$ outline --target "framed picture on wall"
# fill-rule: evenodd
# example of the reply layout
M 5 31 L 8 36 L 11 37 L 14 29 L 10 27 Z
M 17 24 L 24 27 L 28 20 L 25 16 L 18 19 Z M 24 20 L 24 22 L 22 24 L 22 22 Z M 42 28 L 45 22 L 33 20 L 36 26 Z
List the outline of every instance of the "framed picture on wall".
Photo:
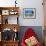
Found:
M 23 17 L 26 19 L 35 19 L 36 17 L 36 8 L 24 8 L 23 11 Z

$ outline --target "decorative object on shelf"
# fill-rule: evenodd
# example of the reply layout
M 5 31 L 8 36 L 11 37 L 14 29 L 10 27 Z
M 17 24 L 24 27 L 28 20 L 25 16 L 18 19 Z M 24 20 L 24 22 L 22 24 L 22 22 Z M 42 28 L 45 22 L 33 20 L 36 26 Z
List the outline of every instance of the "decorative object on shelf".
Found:
M 2 40 L 7 41 L 11 40 L 14 41 L 18 40 L 18 32 L 15 31 L 9 28 L 4 28 L 2 32 Z
M 9 18 L 5 19 L 5 24 L 8 24 L 8 19 Z
M 13 40 L 16 41 L 14 40 L 18 40 L 18 32 L 14 32 Z
M 6 41 L 11 40 L 12 40 L 12 30 L 8 28 L 5 28 L 2 33 L 2 40 Z
M 2 15 L 9 15 L 9 10 L 2 10 Z
M 8 16 L 7 15 L 3 15 L 2 22 L 2 24 L 8 24 Z
M 10 10 L 9 14 L 12 15 L 16 15 L 18 12 L 15 10 Z
M 18 32 L 16 28 L 14 30 L 15 34 L 14 32 L 14 41 L 17 40 L 18 40 Z
M 24 8 L 23 11 L 23 15 L 25 19 L 35 19 L 36 17 L 36 8 Z
M 14 32 L 17 32 L 16 28 L 15 27 Z

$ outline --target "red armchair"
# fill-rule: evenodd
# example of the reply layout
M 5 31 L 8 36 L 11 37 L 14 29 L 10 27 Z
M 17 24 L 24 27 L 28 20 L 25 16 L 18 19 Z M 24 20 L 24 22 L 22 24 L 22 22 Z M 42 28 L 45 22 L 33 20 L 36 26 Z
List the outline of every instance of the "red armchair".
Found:
M 41 45 L 37 38 L 36 39 L 37 36 L 35 32 L 34 32 L 32 28 L 31 28 L 27 29 L 27 31 L 25 33 L 24 37 L 22 39 L 21 46 L 37 46 L 41 46 Z M 29 42 L 30 41 L 31 41 L 33 42 Z M 27 44 L 29 43 L 30 45 Z M 30 44 L 32 43 L 32 45 Z M 35 41 L 32 41 L 33 40 Z M 34 43 L 36 44 L 33 44 Z

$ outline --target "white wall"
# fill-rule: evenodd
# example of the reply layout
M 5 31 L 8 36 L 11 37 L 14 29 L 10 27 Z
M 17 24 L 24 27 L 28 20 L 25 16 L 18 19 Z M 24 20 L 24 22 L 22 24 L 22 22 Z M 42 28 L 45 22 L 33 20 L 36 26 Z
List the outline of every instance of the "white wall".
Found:
M 43 16 L 44 18 L 43 13 L 43 8 L 42 4 L 43 0 L 17 0 L 18 5 L 16 6 L 19 6 L 21 10 L 20 11 L 19 24 L 22 26 L 43 26 Z M 23 8 L 36 8 L 36 19 L 24 19 L 23 16 Z M 5 7 L 14 6 L 15 5 L 14 1 L 16 0 L 0 0 L 0 6 L 4 7 L 5 5 Z
M 0 0 L 0 6 L 3 7 L 9 7 L 12 6 L 10 7 L 14 6 L 15 3 L 13 2 L 16 0 Z
M 23 19 L 23 14 L 21 10 L 20 22 L 21 24 L 20 25 L 24 26 L 22 25 L 27 26 L 43 26 L 43 16 L 44 18 L 43 13 L 43 9 L 42 2 L 44 1 L 40 0 L 23 0 L 25 1 L 20 1 L 21 3 L 20 4 L 22 5 L 19 5 L 23 8 L 20 9 L 25 8 L 36 8 L 36 19 Z

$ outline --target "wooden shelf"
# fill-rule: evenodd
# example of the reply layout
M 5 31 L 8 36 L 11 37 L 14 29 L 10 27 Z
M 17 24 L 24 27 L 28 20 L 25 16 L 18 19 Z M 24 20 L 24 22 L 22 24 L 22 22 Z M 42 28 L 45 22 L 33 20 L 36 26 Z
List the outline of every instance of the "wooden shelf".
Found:
M 16 10 L 20 7 L 0 7 L 0 9 L 16 9 Z
M 13 32 L 15 28 L 18 32 L 20 28 L 20 27 L 17 23 L 16 25 L 14 24 L 1 24 L 0 27 L 1 27 L 1 31 L 6 28 L 9 28 L 13 30 Z
M 11 41 L 3 41 L 4 42 L 6 43 L 11 42 L 9 43 L 15 42 L 19 42 L 19 40 L 14 40 L 16 41 L 9 40 Z M 1 42 L 2 42 L 2 41 L 1 41 Z
M 7 29 L 11 29 L 10 32 L 11 30 L 14 31 L 15 34 L 15 28 L 16 30 L 17 34 L 20 28 L 19 24 L 18 23 L 19 11 L 19 7 L 0 7 L 0 16 L 1 14 L 0 18 L 1 22 L 0 27 L 0 32 L 2 33 L 4 29 L 9 28 Z M 4 37 L 1 37 L 0 46 L 18 46 L 18 42 L 20 41 L 16 40 L 18 41 L 13 41 L 13 39 L 8 40 L 10 41 L 5 41 L 1 39 Z M 17 24 L 10 24 L 6 23 L 8 21 L 5 20 L 5 16 L 7 19 L 7 16 L 12 16 L 16 17 L 17 15 Z M 4 14 L 4 13 L 7 12 L 5 11 L 6 10 L 9 10 L 7 11 L 9 13 L 9 14 Z M 10 12 L 13 10 L 13 13 L 15 14 L 10 14 L 11 13 Z M 3 13 L 2 15 L 2 10 L 4 10 L 5 12 Z M 5 21 L 4 20 L 5 23 L 3 23 L 3 21 L 4 19 Z M 16 15 L 14 12 L 17 12 Z M 2 35 L 1 34 L 1 36 L 2 36 Z M 14 37 L 13 36 L 13 38 L 14 38 Z
M 18 46 L 18 43 L 20 42 L 16 41 L 4 41 L 6 42 L 3 41 L 2 43 L 2 40 L 0 45 L 5 46 Z

